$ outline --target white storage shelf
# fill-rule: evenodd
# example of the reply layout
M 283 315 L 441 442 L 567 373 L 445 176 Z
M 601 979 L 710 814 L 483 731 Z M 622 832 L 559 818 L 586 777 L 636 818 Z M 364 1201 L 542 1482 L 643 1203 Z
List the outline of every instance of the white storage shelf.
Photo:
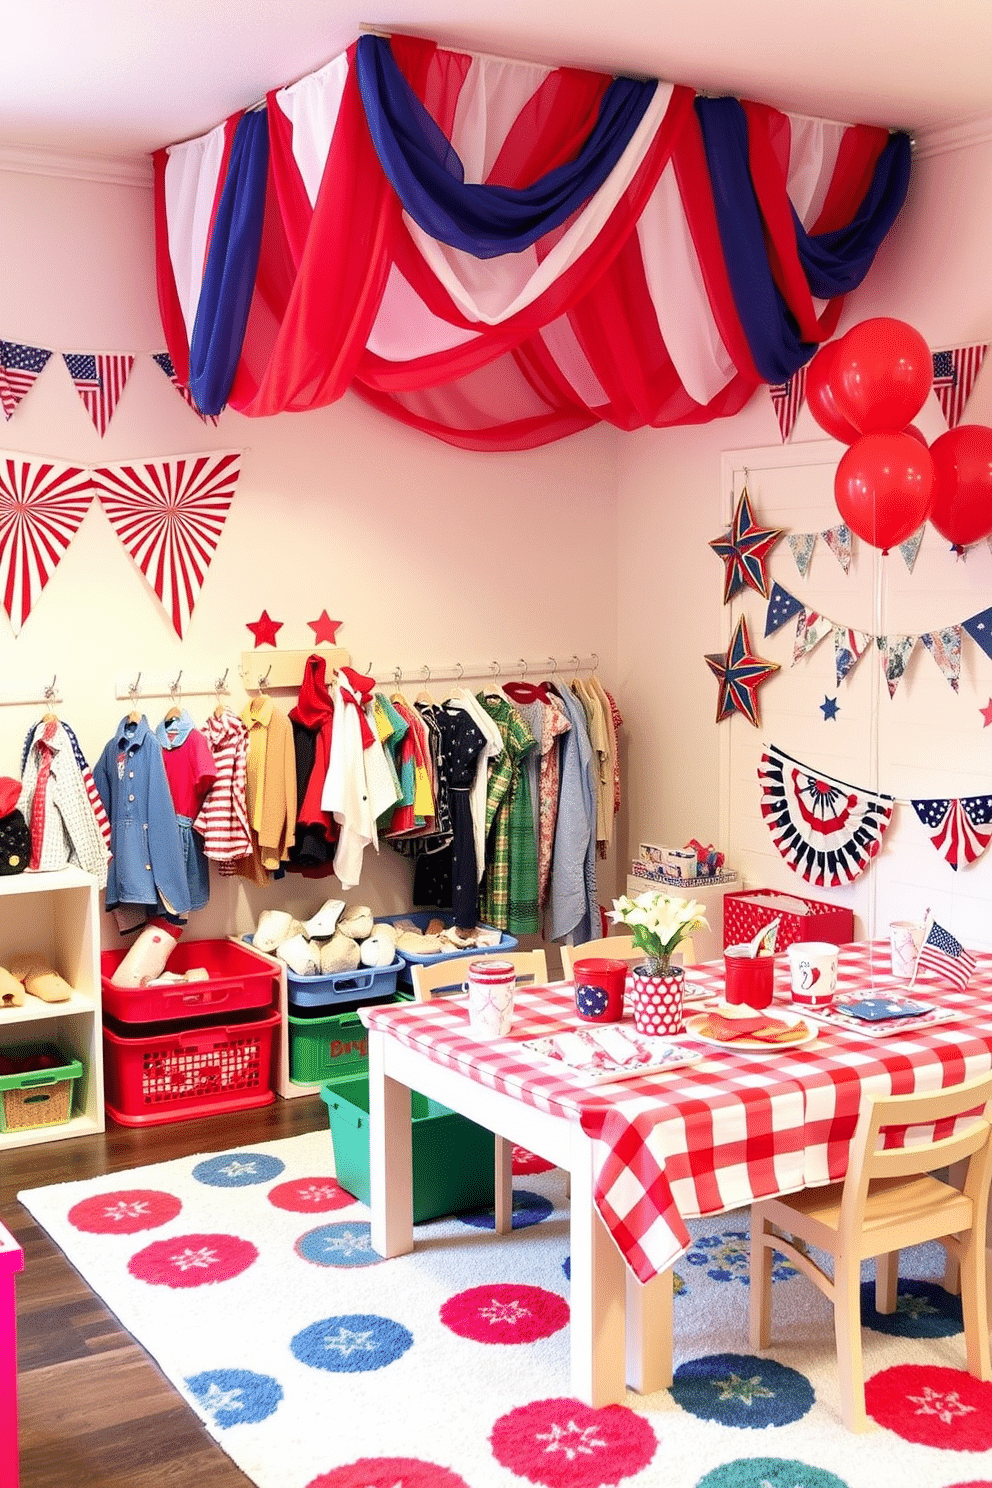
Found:
M 105 1129 L 99 932 L 99 900 L 96 880 L 78 870 L 69 868 L 53 873 L 25 873 L 0 879 L 0 966 L 6 966 L 16 955 L 31 954 L 47 961 L 73 988 L 71 1000 L 51 1004 L 26 994 L 24 1006 L 0 1009 L 0 1048 L 9 1049 L 23 1044 L 51 1042 L 83 1064 L 83 1076 L 73 1084 L 73 1113 L 66 1124 L 0 1133 L 0 1150 L 101 1132 Z

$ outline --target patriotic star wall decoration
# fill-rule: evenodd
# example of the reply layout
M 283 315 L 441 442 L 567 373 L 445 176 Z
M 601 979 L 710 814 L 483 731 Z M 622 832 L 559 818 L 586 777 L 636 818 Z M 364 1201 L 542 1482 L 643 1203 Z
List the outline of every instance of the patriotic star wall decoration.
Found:
M 757 690 L 780 666 L 760 658 L 752 650 L 746 619 L 743 615 L 738 622 L 726 654 L 706 654 L 705 659 L 714 676 L 718 679 L 719 687 L 716 721 L 719 722 L 739 711 L 755 728 L 761 726 Z
M 711 541 L 709 545 L 725 563 L 724 604 L 728 602 L 746 587 L 750 587 L 767 599 L 768 584 L 765 566 L 769 552 L 783 535 L 782 530 L 762 527 L 755 520 L 746 485 L 739 499 L 731 528 L 723 537 Z

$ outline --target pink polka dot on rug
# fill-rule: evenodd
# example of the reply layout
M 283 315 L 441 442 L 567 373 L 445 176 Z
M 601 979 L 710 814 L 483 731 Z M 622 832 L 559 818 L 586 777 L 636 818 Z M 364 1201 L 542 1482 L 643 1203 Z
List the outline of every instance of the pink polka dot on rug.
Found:
M 594 1409 L 575 1399 L 561 1398 L 534 1402 L 514 1410 L 497 1420 L 490 1436 L 494 1457 L 508 1470 L 546 1488 L 604 1488 L 642 1471 L 654 1456 L 658 1442 L 647 1419 L 620 1405 Z
M 992 1480 L 986 1479 L 981 1480 L 971 1480 L 964 1482 L 948 1485 L 948 1488 L 992 1488 Z
M 461 1337 L 488 1344 L 524 1344 L 553 1335 L 569 1323 L 569 1306 L 560 1295 L 539 1287 L 514 1283 L 490 1285 L 466 1290 L 451 1297 L 440 1309 L 440 1320 L 453 1332 Z
M 985 1451 L 992 1448 L 992 1383 L 980 1382 L 963 1370 L 912 1365 L 899 1365 L 879 1372 L 867 1381 L 865 1388 L 866 1410 L 871 1417 L 907 1441 L 950 1451 Z
M 85 1199 L 71 1208 L 67 1216 L 68 1222 L 80 1231 L 97 1234 L 131 1234 L 168 1223 L 180 1213 L 183 1204 L 175 1195 L 157 1190 L 131 1189 L 115 1191 Z
M 462 1476 L 436 1464 L 413 1458 L 364 1458 L 337 1468 L 310 1481 L 306 1488 L 397 1488 L 399 1484 L 404 1488 L 468 1488 Z
M 134 1255 L 128 1265 L 129 1272 L 137 1279 L 153 1284 L 185 1289 L 229 1280 L 246 1270 L 259 1257 L 255 1245 L 236 1236 L 221 1234 L 187 1234 L 154 1243 Z
M 555 1166 L 522 1146 L 514 1145 L 512 1151 L 512 1172 L 517 1175 L 530 1175 L 550 1171 Z
M 356 1204 L 355 1198 L 340 1186 L 335 1179 L 327 1177 L 314 1177 L 291 1180 L 277 1185 L 268 1192 L 268 1201 L 281 1210 L 300 1213 L 312 1213 L 327 1212 Z

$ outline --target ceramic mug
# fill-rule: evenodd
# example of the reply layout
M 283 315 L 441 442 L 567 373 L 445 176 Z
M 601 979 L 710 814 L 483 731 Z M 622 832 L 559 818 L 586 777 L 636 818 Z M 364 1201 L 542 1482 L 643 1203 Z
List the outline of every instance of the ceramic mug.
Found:
M 579 1017 L 587 1021 L 614 1022 L 622 1020 L 624 1009 L 624 993 L 629 966 L 624 960 L 604 958 L 578 959 L 573 966 L 573 974 L 576 1008 Z
M 893 976 L 908 979 L 913 976 L 919 951 L 923 943 L 925 928 L 922 924 L 906 921 L 892 921 L 889 926 L 890 934 L 891 968 Z
M 492 957 L 487 957 L 469 962 L 467 979 L 463 984 L 463 990 L 467 995 L 470 1028 L 477 1038 L 490 1039 L 508 1036 L 512 1025 L 516 973 L 512 962 Z
M 793 1002 L 813 1007 L 829 1004 L 834 998 L 837 982 L 838 947 L 831 942 L 795 942 L 786 949 L 789 960 Z
M 725 1001 L 732 1005 L 745 1005 L 757 1010 L 769 1006 L 773 999 L 774 987 L 774 955 L 752 955 L 749 945 L 739 944 L 726 947 L 724 952 L 725 966 Z

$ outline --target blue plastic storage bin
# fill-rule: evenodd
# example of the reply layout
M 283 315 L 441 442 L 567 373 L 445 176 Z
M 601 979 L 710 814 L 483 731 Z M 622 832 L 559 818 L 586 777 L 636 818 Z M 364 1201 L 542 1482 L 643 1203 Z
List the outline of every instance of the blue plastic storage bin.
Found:
M 396 994 L 398 975 L 405 965 L 398 955 L 386 968 L 360 966 L 356 969 L 324 975 L 301 976 L 286 967 L 288 1001 L 292 1009 L 326 1008 L 330 1011 L 337 1011 L 339 1004 L 346 1003 L 352 1009 L 360 1005 L 388 1001 Z M 252 935 L 243 936 L 245 944 L 252 944 Z
M 454 948 L 450 951 L 431 955 L 419 955 L 397 948 L 397 956 L 403 961 L 398 980 L 405 985 L 412 985 L 411 965 L 429 966 L 450 959 L 504 953 L 518 947 L 518 939 L 505 932 L 501 932 L 500 942 L 491 946 L 460 948 Z M 407 911 L 399 914 L 376 916 L 376 922 L 394 924 L 401 920 L 413 923 L 420 931 L 424 931 L 431 920 L 441 919 L 448 928 L 453 922 L 453 916 L 435 910 L 421 911 Z M 491 930 L 496 928 L 483 924 L 478 928 Z

